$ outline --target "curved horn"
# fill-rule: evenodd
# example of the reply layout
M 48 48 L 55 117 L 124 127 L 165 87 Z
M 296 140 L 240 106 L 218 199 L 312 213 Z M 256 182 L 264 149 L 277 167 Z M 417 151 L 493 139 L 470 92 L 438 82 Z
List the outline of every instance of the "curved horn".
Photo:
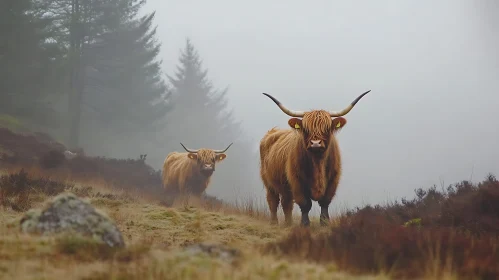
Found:
M 303 117 L 305 112 L 303 111 L 294 111 L 287 108 L 283 105 L 276 99 L 272 96 L 266 93 L 262 93 L 274 101 L 283 112 L 292 117 Z
M 180 143 L 185 150 L 190 153 L 197 153 L 198 151 L 199 150 L 194 150 L 186 148 L 182 143 Z
M 356 104 L 361 98 L 371 91 L 372 90 L 369 90 L 362 94 L 358 97 L 349 105 L 344 109 L 343 110 L 338 112 L 332 111 L 328 111 L 331 117 L 338 117 L 346 115 Z
M 229 147 L 234 143 L 230 143 L 232 144 L 229 144 L 227 148 L 223 150 L 215 150 L 213 151 L 217 154 L 223 153 L 229 149 Z

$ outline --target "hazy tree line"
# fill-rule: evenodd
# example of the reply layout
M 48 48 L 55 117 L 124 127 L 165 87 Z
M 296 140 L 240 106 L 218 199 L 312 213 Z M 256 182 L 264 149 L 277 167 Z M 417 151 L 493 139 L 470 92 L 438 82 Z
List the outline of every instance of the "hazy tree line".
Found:
M 182 150 L 179 142 L 194 149 L 205 147 L 221 149 L 234 142 L 225 161 L 218 166 L 213 183 L 215 194 L 253 186 L 258 167 L 246 164 L 259 156 L 244 136 L 244 132 L 227 104 L 227 89 L 219 90 L 212 85 L 192 43 L 188 39 L 181 54 L 175 73 L 167 74 L 162 72 L 162 62 L 158 57 L 161 45 L 156 38 L 156 28 L 153 24 L 155 13 L 139 15 L 146 0 L 2 0 L 0 6 L 0 115 L 16 117 L 27 128 L 47 132 L 71 148 L 82 147 L 87 154 L 123 158 L 148 154 L 147 162 L 156 169 L 160 168 L 167 153 Z

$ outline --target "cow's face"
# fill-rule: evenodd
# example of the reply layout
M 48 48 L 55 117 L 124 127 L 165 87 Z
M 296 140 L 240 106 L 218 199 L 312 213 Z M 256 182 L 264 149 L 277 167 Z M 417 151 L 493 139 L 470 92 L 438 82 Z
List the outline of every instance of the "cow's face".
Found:
M 342 110 L 337 112 L 336 111 L 314 110 L 306 112 L 302 111 L 291 110 L 286 107 L 274 97 L 266 93 L 262 93 L 270 98 L 285 114 L 292 117 L 288 122 L 289 125 L 300 133 L 302 137 L 304 147 L 307 151 L 321 154 L 327 149 L 331 138 L 333 134 L 343 127 L 346 123 L 346 119 L 342 117 L 350 111 L 363 96 L 364 96 L 371 91 L 369 90 L 357 97 L 353 102 Z
M 226 154 L 222 153 L 215 153 L 215 151 L 208 149 L 200 149 L 195 153 L 188 153 L 188 157 L 193 160 L 196 160 L 197 164 L 199 168 L 200 172 L 206 176 L 211 176 L 215 170 L 216 163 L 221 161 L 226 158 Z
M 328 112 L 324 110 L 316 110 L 312 111 L 304 112 L 303 118 L 293 118 L 289 119 L 288 123 L 291 128 L 296 130 L 302 136 L 304 148 L 308 151 L 313 153 L 320 154 L 327 150 L 331 137 L 334 137 L 334 133 L 338 132 L 342 128 L 346 125 L 346 119 L 342 117 L 338 117 L 332 118 Z

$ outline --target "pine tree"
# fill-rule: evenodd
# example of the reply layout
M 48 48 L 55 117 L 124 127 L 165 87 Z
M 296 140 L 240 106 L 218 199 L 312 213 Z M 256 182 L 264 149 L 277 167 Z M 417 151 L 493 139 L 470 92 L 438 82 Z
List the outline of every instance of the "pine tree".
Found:
M 57 40 L 67 48 L 67 71 L 69 76 L 68 95 L 68 116 L 69 136 L 68 145 L 72 148 L 80 146 L 80 139 L 82 106 L 86 89 L 86 75 L 85 71 L 89 64 L 82 58 L 89 45 L 94 43 L 103 34 L 114 31 L 131 22 L 137 14 L 139 10 L 145 2 L 145 0 L 32 0 L 41 3 L 45 3 L 46 7 L 45 12 L 54 16 L 54 24 L 58 29 Z
M 163 102 L 167 97 L 168 89 L 166 83 L 162 78 L 161 61 L 155 60 L 160 50 L 160 46 L 155 39 L 156 28 L 151 30 L 151 26 L 155 12 L 138 20 L 134 25 L 124 27 L 112 32 L 100 36 L 101 40 L 89 46 L 85 59 L 90 64 L 86 70 L 87 90 L 85 104 L 89 106 L 91 110 L 97 113 L 97 117 L 112 129 L 121 130 L 125 132 L 136 131 L 134 132 L 147 131 L 154 122 L 163 118 L 170 108 Z
M 227 101 L 226 96 L 229 89 L 216 90 L 207 78 L 208 71 L 202 69 L 202 63 L 198 53 L 189 39 L 187 39 L 185 48 L 181 53 L 175 77 L 167 76 L 172 86 L 172 100 L 176 108 L 172 114 L 179 118 L 178 122 L 192 125 L 192 129 L 183 132 L 184 138 L 192 141 L 191 145 L 216 145 L 222 135 L 238 134 L 240 132 L 239 123 L 234 119 L 233 114 L 227 107 Z M 215 140 L 205 139 L 199 139 L 198 135 L 213 135 Z
M 131 145 L 140 150 L 140 145 L 159 145 L 155 134 L 164 126 L 165 115 L 169 108 L 165 103 L 168 90 L 161 71 L 161 62 L 156 59 L 161 47 L 156 41 L 156 29 L 152 27 L 155 13 L 139 18 L 139 12 L 146 0 L 33 0 L 47 5 L 44 13 L 54 15 L 54 24 L 57 29 L 57 39 L 66 49 L 68 81 L 67 92 L 69 138 L 67 143 L 70 148 L 83 147 L 88 151 L 109 156 L 125 156 L 122 151 L 131 151 Z M 136 155 L 142 153 L 135 150 Z
M 2 81 L 0 85 L 0 112 L 18 117 L 32 124 L 49 124 L 56 121 L 57 117 L 45 99 L 53 90 L 54 81 L 60 72 L 58 72 L 62 54 L 58 44 L 48 41 L 53 38 L 52 19 L 36 14 L 39 9 L 31 0 L 2 0 L 0 4 L 0 32 L 1 36 L 0 45 L 0 74 Z
M 229 109 L 227 97 L 228 89 L 216 90 L 207 78 L 208 71 L 203 69 L 201 60 L 191 41 L 187 38 L 185 48 L 181 51 L 176 73 L 172 76 L 168 76 L 169 80 L 172 85 L 172 101 L 175 107 L 169 115 L 168 138 L 168 145 L 171 151 L 184 151 L 178 142 L 195 149 L 202 148 L 223 149 L 233 141 L 234 145 L 227 151 L 227 158 L 219 164 L 207 192 L 223 198 L 230 198 L 239 188 L 248 189 L 255 186 L 258 173 L 257 166 L 248 166 L 248 162 L 254 162 L 254 154 L 249 143 L 244 140 L 245 136 L 239 122 L 235 119 L 233 112 Z
M 86 87 L 83 100 L 84 116 L 84 121 L 94 122 L 86 125 L 88 131 L 94 131 L 97 125 L 104 129 L 101 134 L 101 138 L 121 138 L 120 144 L 112 143 L 100 147 L 114 149 L 113 153 L 125 147 L 137 147 L 140 142 L 149 140 L 149 144 L 160 145 L 164 143 L 155 141 L 157 132 L 165 125 L 165 117 L 171 107 L 165 102 L 168 98 L 168 88 L 162 77 L 161 66 L 161 60 L 156 60 L 161 45 L 155 40 L 156 28 L 152 28 L 155 12 L 151 14 L 130 22 L 115 30 L 101 35 L 85 49 L 84 61 L 86 61 L 85 75 Z M 84 138 L 88 140 L 97 140 L 93 135 Z

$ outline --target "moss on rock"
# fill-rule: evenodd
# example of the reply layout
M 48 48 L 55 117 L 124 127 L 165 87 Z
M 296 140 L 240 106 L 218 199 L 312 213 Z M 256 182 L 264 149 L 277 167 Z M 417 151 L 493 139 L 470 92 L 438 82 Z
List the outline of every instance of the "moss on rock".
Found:
M 92 237 L 97 240 L 105 243 L 111 247 L 123 247 L 125 244 L 121 233 L 113 221 L 106 215 L 87 202 L 70 193 L 64 193 L 57 196 L 42 210 L 29 210 L 21 220 L 21 230 L 26 233 L 52 234 L 66 232 L 75 232 L 87 237 Z

